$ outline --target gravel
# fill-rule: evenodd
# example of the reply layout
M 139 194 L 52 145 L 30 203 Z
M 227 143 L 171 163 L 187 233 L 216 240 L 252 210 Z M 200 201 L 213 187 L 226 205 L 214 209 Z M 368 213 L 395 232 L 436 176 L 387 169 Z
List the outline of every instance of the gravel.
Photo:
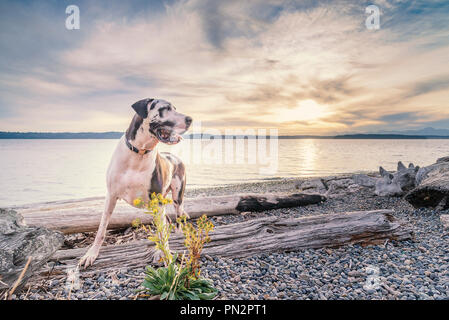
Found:
M 372 190 L 367 190 L 335 199 L 329 199 L 324 203 L 296 208 L 272 210 L 261 213 L 247 213 L 243 215 L 231 215 L 210 217 L 215 225 L 222 225 L 270 215 L 294 217 L 350 211 L 395 208 L 395 216 L 406 221 L 413 227 L 415 239 L 406 241 L 388 241 L 384 244 L 364 247 L 357 245 L 350 245 L 338 248 L 309 249 L 287 252 L 278 252 L 259 255 L 243 259 L 230 259 L 211 257 L 202 257 L 202 276 L 212 280 L 219 291 L 218 299 L 303 299 L 307 300 L 352 299 L 424 299 L 449 300 L 449 232 L 444 230 L 438 215 L 448 213 L 448 211 L 437 212 L 426 209 L 415 209 L 401 198 L 384 198 L 373 195 Z M 107 273 L 98 273 L 89 278 L 81 278 L 79 288 L 74 285 L 69 299 L 137 299 L 137 291 L 144 277 L 144 269 L 122 269 Z M 187 196 L 200 196 L 241 192 L 268 192 L 293 191 L 298 179 L 284 179 L 279 181 L 205 189 L 189 190 Z M 43 285 L 31 287 L 28 293 L 26 289 L 12 297 L 18 299 L 68 299 L 68 292 L 65 280 L 51 280 Z

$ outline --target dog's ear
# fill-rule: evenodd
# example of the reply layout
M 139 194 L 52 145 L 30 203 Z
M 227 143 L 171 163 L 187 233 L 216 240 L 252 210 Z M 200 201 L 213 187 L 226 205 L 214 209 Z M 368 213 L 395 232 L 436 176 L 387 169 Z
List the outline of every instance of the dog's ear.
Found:
M 154 100 L 152 99 L 148 98 L 135 102 L 132 106 L 132 107 L 139 116 L 143 118 L 147 118 L 148 114 L 148 108 L 147 110 L 148 103 L 149 103 Z

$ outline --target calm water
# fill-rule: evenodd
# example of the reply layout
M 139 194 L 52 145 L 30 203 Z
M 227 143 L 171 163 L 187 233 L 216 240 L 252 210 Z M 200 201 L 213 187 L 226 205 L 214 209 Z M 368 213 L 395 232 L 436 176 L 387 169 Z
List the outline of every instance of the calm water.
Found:
M 279 140 L 277 145 L 270 150 L 269 142 L 266 146 L 266 153 L 257 156 L 254 163 L 248 163 L 247 151 L 243 163 L 223 163 L 227 153 L 224 145 L 220 146 L 215 142 L 214 148 L 209 141 L 198 142 L 192 147 L 192 140 L 186 140 L 174 147 L 161 146 L 163 151 L 171 151 L 179 155 L 187 162 L 188 187 L 204 187 L 287 177 L 321 176 L 357 172 L 376 171 L 380 164 L 391 171 L 395 168 L 397 161 L 401 160 L 405 163 L 412 162 L 422 166 L 434 163 L 437 158 L 449 155 L 449 140 L 330 140 L 300 139 L 296 140 Z M 112 153 L 118 141 L 114 140 L 0 140 L 0 206 L 6 206 L 37 202 L 100 196 L 105 195 L 105 173 Z M 250 151 L 250 156 L 254 155 L 255 151 Z M 271 168 L 271 173 L 263 169 Z

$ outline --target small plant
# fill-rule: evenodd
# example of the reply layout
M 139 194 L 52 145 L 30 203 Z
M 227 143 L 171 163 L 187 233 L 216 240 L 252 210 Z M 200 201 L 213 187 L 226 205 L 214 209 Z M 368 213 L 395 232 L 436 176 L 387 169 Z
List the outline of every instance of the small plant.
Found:
M 188 250 L 188 257 L 183 253 L 180 264 L 177 262 L 178 258 L 177 253 L 173 256 L 170 251 L 168 242 L 170 234 L 173 229 L 173 224 L 165 222 L 165 206 L 173 201 L 165 198 L 160 194 L 157 195 L 153 193 L 149 202 L 145 203 L 140 199 L 134 200 L 134 205 L 146 209 L 146 213 L 152 215 L 152 226 L 154 231 L 147 227 L 142 225 L 141 221 L 133 220 L 133 227 L 140 227 L 149 235 L 148 239 L 155 243 L 156 248 L 162 252 L 162 259 L 165 266 L 157 269 L 150 266 L 146 267 L 146 276 L 142 285 L 145 289 L 142 290 L 153 296 L 159 296 L 161 300 L 165 299 L 172 300 L 191 300 L 212 299 L 219 292 L 212 285 L 210 281 L 200 278 L 200 256 L 205 243 L 210 242 L 209 232 L 213 231 L 213 226 L 212 222 L 208 221 L 205 215 L 197 220 L 197 229 L 191 223 L 187 223 L 185 216 L 177 219 L 185 238 L 184 244 Z
M 190 279 L 190 268 L 183 266 L 184 255 L 180 264 L 176 264 L 176 254 L 174 260 L 166 267 L 157 269 L 147 266 L 145 279 L 142 284 L 146 291 L 152 295 L 159 295 L 161 300 L 206 300 L 211 299 L 216 296 L 218 290 L 214 288 L 210 282 L 204 279 Z
M 184 245 L 188 250 L 189 254 L 189 258 L 186 265 L 190 268 L 192 278 L 197 279 L 200 277 L 200 259 L 203 248 L 206 243 L 210 242 L 209 232 L 213 231 L 214 226 L 212 222 L 208 220 L 206 215 L 202 215 L 197 221 L 197 228 L 193 227 L 192 223 L 186 223 L 186 216 L 179 217 L 177 220 L 185 237 Z

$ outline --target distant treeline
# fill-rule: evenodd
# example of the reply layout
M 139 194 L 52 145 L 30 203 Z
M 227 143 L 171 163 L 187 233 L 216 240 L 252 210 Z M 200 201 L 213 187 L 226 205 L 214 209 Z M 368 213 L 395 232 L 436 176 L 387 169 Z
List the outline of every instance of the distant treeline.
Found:
M 119 139 L 123 134 L 123 132 L 81 132 L 77 133 L 67 132 L 58 133 L 48 132 L 0 132 L 0 139 Z M 449 136 L 406 135 L 396 134 L 347 134 L 349 135 L 326 136 L 302 135 L 279 136 L 278 139 L 449 139 Z M 239 135 L 233 136 L 201 134 L 190 134 L 183 137 L 189 139 L 250 139 L 261 138 L 257 136 L 247 136 Z M 269 139 L 270 135 L 265 138 Z
M 124 134 L 121 132 L 103 132 L 99 133 L 93 132 L 81 132 L 77 133 L 67 132 L 56 133 L 48 132 L 0 132 L 0 139 L 118 139 Z
M 338 139 L 424 139 L 433 138 L 429 136 L 414 135 L 410 135 L 390 134 L 350 134 L 346 135 L 342 135 L 336 136 L 333 138 Z M 449 137 L 436 136 L 439 138 L 449 138 Z

